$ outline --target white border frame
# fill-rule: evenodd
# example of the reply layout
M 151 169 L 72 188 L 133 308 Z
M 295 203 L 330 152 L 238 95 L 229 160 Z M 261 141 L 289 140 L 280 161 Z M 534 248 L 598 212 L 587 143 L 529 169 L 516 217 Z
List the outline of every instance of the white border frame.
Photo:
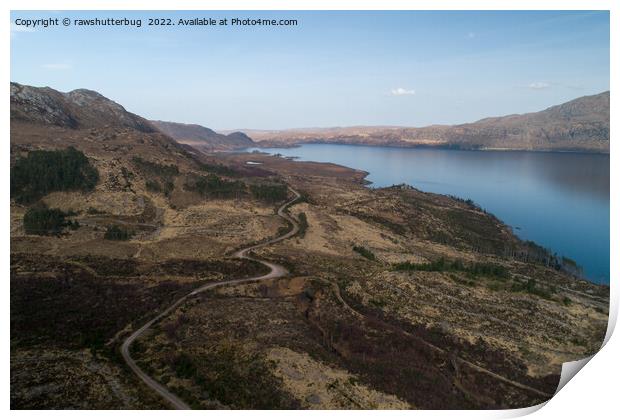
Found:
M 608 0 L 468 0 L 383 0 L 289 0 L 215 0 L 211 1 L 187 0 L 170 1 L 160 0 L 135 0 L 131 1 L 111 0 L 92 0 L 87 3 L 75 0 L 20 0 L 4 1 L 2 26 L 5 37 L 2 46 L 2 54 L 5 58 L 1 71 L 5 81 L 10 80 L 10 10 L 274 10 L 610 10 L 611 32 L 610 91 L 619 70 L 619 54 L 620 2 Z M 618 296 L 619 266 L 617 260 L 611 259 L 610 275 L 611 291 L 610 320 L 604 348 L 594 356 L 588 365 L 536 414 L 536 418 L 594 418 L 605 419 L 618 412 L 617 391 L 619 368 L 615 355 L 619 354 L 620 344 L 612 334 L 618 315 Z M 436 419 L 451 418 L 479 419 L 484 418 L 511 418 L 534 412 L 545 404 L 534 408 L 500 411 L 388 411 L 322 411 L 321 416 L 348 418 L 357 420 L 376 416 L 430 418 Z M 10 388 L 9 378 L 10 340 L 9 287 L 10 223 L 2 224 L 2 261 L 6 277 L 3 285 L 5 309 L 2 315 L 2 371 L 4 378 L 2 385 L 3 409 L 9 410 Z M 9 221 L 9 181 L 10 177 L 9 132 L 10 123 L 9 100 L 0 101 L 2 109 L 3 181 L 0 185 L 4 202 L 1 210 L 4 221 Z M 262 419 L 284 418 L 291 416 L 290 412 L 257 411 L 251 412 L 230 411 L 226 412 L 176 412 L 175 416 L 192 417 L 215 416 L 219 418 L 235 418 L 248 415 Z M 618 183 L 620 158 L 612 151 L 611 156 L 610 215 L 620 215 Z M 83 412 L 59 412 L 12 411 L 10 415 L 16 418 L 28 418 L 44 415 L 49 418 L 67 419 L 82 418 Z M 115 416 L 156 419 L 168 418 L 170 413 L 154 411 L 120 411 Z M 612 216 L 610 249 L 611 255 L 620 255 L 618 220 Z M 618 115 L 616 96 L 611 94 L 611 125 L 613 134 Z M 88 417 L 106 419 L 111 413 L 90 410 Z M 320 413 L 314 411 L 301 411 L 292 415 L 307 419 Z M 4 83 L 5 99 L 10 95 L 9 83 Z

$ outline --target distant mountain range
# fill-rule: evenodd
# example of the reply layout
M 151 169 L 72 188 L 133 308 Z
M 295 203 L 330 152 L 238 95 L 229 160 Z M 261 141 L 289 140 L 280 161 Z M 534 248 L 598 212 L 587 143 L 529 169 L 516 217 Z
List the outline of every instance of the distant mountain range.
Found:
M 11 120 L 17 122 L 51 125 L 69 129 L 114 128 L 131 129 L 145 133 L 162 133 L 180 143 L 204 152 L 226 151 L 256 146 L 292 146 L 304 143 L 330 143 L 387 146 L 424 147 L 435 147 L 476 150 L 578 151 L 600 153 L 610 153 L 610 91 L 595 95 L 581 97 L 571 101 L 539 112 L 482 119 L 474 123 L 455 125 L 436 125 L 419 128 L 405 127 L 371 126 L 296 129 L 275 131 L 257 130 L 241 130 L 219 133 L 201 125 L 148 120 L 125 110 L 122 106 L 94 91 L 79 89 L 65 93 L 46 87 L 41 88 L 11 83 Z
M 261 146 L 291 146 L 303 143 L 331 143 L 388 146 L 423 147 L 436 147 L 475 150 L 522 150 L 545 151 L 577 151 L 601 153 L 610 153 L 610 91 L 595 95 L 586 96 L 537 112 L 482 119 L 473 123 L 454 125 L 435 125 L 419 128 L 405 127 L 367 126 L 299 129 L 267 131 L 263 130 L 242 130 Z
M 247 148 L 255 145 L 251 138 L 241 132 L 233 132 L 227 135 L 220 134 L 210 129 L 200 125 L 194 124 L 185 124 L 172 122 L 156 121 L 150 121 L 157 129 L 171 137 L 180 143 L 189 145 L 199 150 L 210 152 L 216 150 L 229 150 Z

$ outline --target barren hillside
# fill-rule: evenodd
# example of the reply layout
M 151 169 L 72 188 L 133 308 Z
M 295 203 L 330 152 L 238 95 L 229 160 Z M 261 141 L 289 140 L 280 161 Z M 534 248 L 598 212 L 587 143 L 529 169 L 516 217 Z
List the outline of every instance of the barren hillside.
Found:
M 97 107 L 82 107 L 81 100 L 53 90 L 11 85 L 11 331 L 11 408 L 164 409 L 170 407 L 129 369 L 120 354 L 121 343 L 157 314 L 165 314 L 130 346 L 138 367 L 192 408 L 226 409 L 279 408 L 335 409 L 410 408 L 476 409 L 525 407 L 550 399 L 557 386 L 562 363 L 592 354 L 600 347 L 608 323 L 609 287 L 591 284 L 571 274 L 568 264 L 535 244 L 520 241 L 504 223 L 470 202 L 418 191 L 405 185 L 381 189 L 365 188 L 363 172 L 336 165 L 293 161 L 259 153 L 207 154 L 179 143 L 95 92 L 85 95 Z M 286 211 L 301 228 L 295 235 L 253 251 L 255 256 L 287 268 L 286 276 L 243 284 L 219 285 L 221 281 L 264 275 L 268 268 L 254 260 L 234 258 L 236 250 L 292 232 L 290 224 L 275 211 L 293 196 L 290 187 L 301 194 Z M 166 313 L 171 304 L 198 287 L 220 285 L 190 296 Z
M 304 143 L 331 143 L 413 147 L 438 147 L 477 150 L 577 151 L 601 153 L 609 153 L 610 143 L 609 99 L 611 94 L 607 91 L 596 95 L 581 97 L 563 104 L 551 107 L 539 112 L 488 118 L 472 123 L 451 126 L 439 125 L 418 128 L 408 127 L 346 127 L 301 129 L 277 131 L 243 130 L 261 146 L 266 147 L 288 146 Z

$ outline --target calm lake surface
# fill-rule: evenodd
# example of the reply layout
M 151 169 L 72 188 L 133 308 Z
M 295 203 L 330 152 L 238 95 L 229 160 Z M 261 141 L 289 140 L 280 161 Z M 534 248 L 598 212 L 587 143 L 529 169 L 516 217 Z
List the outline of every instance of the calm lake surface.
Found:
M 610 236 L 609 155 L 558 153 L 467 151 L 338 145 L 307 144 L 294 148 L 280 148 L 248 149 L 292 157 L 307 161 L 330 162 L 370 172 L 367 179 L 372 182 L 371 187 L 382 187 L 405 182 L 420 190 L 471 199 L 512 227 L 520 238 L 532 240 L 560 255 L 570 257 L 583 267 L 586 277 L 594 282 L 609 284 L 610 268 L 609 242 Z

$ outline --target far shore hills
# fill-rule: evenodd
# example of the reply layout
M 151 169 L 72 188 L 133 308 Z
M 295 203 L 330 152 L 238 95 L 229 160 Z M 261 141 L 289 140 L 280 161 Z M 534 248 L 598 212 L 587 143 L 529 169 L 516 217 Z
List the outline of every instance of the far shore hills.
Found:
M 433 125 L 425 127 L 364 126 L 270 130 L 241 129 L 221 132 L 227 134 L 235 132 L 243 132 L 261 147 L 293 147 L 301 144 L 316 143 L 403 147 L 433 147 L 466 150 L 509 150 L 583 152 L 608 154 L 610 149 L 610 92 L 606 91 L 595 95 L 580 97 L 571 101 L 536 112 L 487 118 L 471 123 L 455 125 Z

